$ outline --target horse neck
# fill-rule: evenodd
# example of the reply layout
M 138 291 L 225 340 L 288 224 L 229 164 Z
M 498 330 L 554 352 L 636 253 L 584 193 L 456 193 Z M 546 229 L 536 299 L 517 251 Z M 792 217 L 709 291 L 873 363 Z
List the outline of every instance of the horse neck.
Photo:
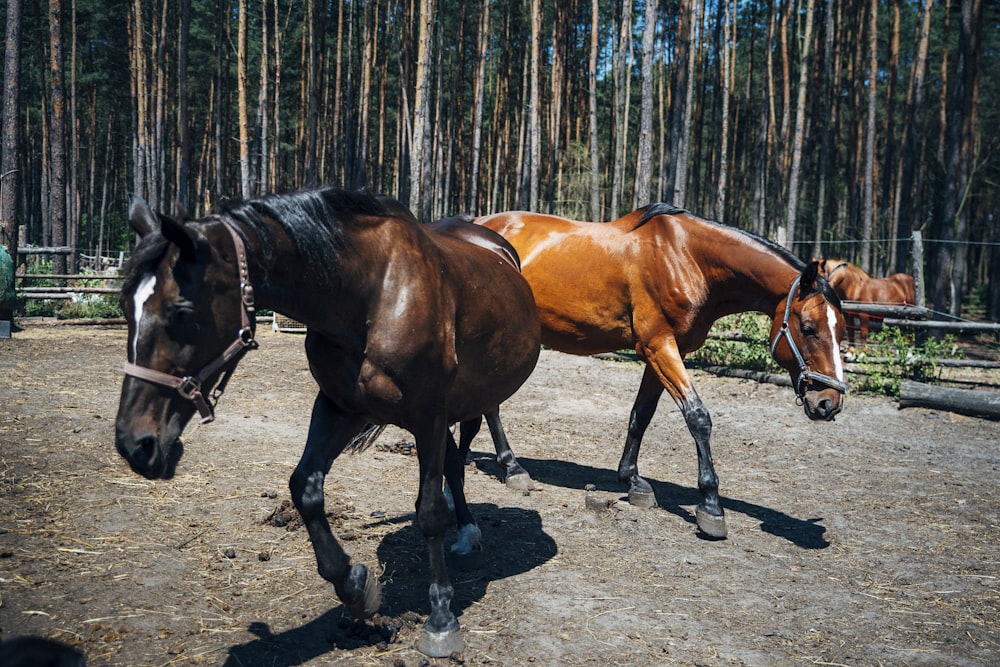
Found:
M 274 310 L 307 325 L 322 322 L 330 313 L 329 303 L 337 303 L 344 308 L 346 304 L 331 266 L 299 254 L 294 240 L 284 227 L 276 221 L 269 221 L 265 227 L 249 229 L 245 223 L 230 219 L 246 240 L 246 249 L 250 281 L 253 287 L 257 309 Z M 323 298 L 309 298 L 320 293 Z
M 701 236 L 705 239 L 704 252 L 712 258 L 710 266 L 703 270 L 708 286 L 707 292 L 709 300 L 714 302 L 707 305 L 714 311 L 715 318 L 741 312 L 758 311 L 773 317 L 779 304 L 788 294 L 793 282 L 801 272 L 776 251 L 752 237 L 733 230 L 722 228 L 723 239 L 710 235 Z

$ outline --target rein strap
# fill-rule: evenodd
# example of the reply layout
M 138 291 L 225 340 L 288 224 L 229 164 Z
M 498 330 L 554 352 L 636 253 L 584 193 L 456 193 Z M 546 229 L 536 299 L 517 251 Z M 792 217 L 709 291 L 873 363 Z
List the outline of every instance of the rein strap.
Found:
M 232 226 L 220 218 L 221 222 L 232 238 L 236 249 L 241 293 L 241 327 L 237 333 L 237 337 L 221 354 L 195 374 L 183 377 L 159 371 L 129 362 L 125 362 L 123 372 L 127 375 L 176 390 L 184 398 L 194 403 L 201 417 L 201 423 L 206 424 L 215 420 L 213 407 L 223 392 L 235 368 L 235 364 L 228 369 L 211 394 L 211 404 L 202 391 L 202 386 L 205 380 L 232 361 L 237 360 L 249 350 L 256 349 L 258 345 L 254 338 L 255 312 L 253 288 L 250 283 L 247 258 L 244 244 Z

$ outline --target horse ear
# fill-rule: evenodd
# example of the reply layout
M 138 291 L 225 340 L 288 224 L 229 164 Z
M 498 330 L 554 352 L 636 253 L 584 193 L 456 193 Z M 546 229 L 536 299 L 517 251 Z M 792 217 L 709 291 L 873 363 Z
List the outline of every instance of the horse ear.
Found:
M 815 260 L 808 263 L 801 276 L 799 287 L 800 296 L 804 297 L 819 291 L 818 279 L 819 275 L 819 262 Z
M 129 207 L 129 225 L 142 237 L 144 237 L 160 228 L 160 224 L 157 218 L 152 212 L 143 198 L 133 195 L 129 195 L 130 204 Z
M 180 247 L 181 257 L 188 261 L 192 261 L 196 255 L 197 246 L 195 234 L 181 222 L 167 216 L 160 216 L 161 223 L 160 227 L 163 235 L 166 239 Z

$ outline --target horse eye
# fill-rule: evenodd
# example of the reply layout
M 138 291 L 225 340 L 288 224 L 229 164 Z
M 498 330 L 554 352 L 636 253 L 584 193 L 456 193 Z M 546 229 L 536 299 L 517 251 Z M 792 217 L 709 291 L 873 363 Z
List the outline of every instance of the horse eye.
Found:
M 806 324 L 800 323 L 800 329 L 801 333 L 806 336 L 816 336 L 818 332 L 815 328 Z
M 197 324 L 194 309 L 191 307 L 182 305 L 173 307 L 170 312 L 168 326 L 175 334 L 183 337 L 191 335 L 197 331 Z

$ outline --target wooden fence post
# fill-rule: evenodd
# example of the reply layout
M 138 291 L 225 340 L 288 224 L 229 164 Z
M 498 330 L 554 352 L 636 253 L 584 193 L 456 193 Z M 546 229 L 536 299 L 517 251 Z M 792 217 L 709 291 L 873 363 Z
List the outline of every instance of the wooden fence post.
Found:
M 916 306 L 923 308 L 925 304 L 924 286 L 924 264 L 922 238 L 922 233 L 918 230 L 912 231 L 911 260 L 911 274 L 914 278 L 915 284 Z

